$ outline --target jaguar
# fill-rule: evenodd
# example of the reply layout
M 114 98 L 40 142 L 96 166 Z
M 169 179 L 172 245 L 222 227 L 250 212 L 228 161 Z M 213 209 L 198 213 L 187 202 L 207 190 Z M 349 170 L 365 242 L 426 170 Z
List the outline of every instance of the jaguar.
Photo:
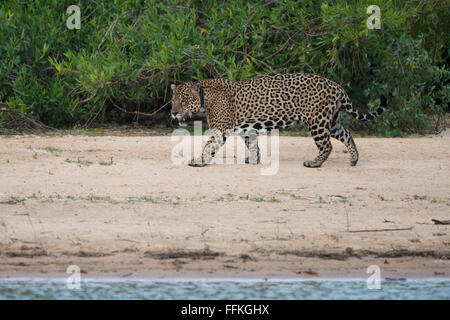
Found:
M 351 166 L 356 166 L 359 156 L 352 134 L 342 124 L 339 111 L 343 109 L 357 119 L 362 121 L 373 120 L 382 114 L 388 104 L 385 96 L 380 95 L 380 105 L 376 111 L 368 114 L 363 113 L 355 109 L 349 97 L 340 85 L 326 78 L 317 75 L 307 74 L 272 74 L 240 81 L 233 81 L 226 79 L 216 79 L 200 81 L 189 81 L 178 85 L 172 84 L 172 103 L 171 114 L 172 118 L 177 120 L 180 126 L 186 126 L 192 118 L 193 114 L 204 113 L 212 133 L 204 147 L 200 158 L 191 160 L 190 166 L 201 167 L 211 163 L 217 151 L 225 142 L 232 132 L 237 133 L 242 136 L 249 151 L 249 156 L 245 163 L 260 163 L 261 159 L 257 136 L 261 130 L 270 131 L 274 129 L 287 128 L 298 122 L 302 122 L 306 124 L 319 151 L 315 159 L 303 163 L 305 167 L 314 168 L 320 167 L 329 156 L 332 150 L 331 137 L 341 141 L 346 147 L 351 158 L 350 162 Z

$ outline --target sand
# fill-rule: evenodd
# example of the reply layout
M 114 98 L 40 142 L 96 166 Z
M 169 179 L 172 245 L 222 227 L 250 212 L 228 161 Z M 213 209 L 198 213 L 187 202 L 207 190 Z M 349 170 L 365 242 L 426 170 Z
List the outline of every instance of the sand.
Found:
M 448 277 L 450 273 L 450 230 L 448 225 L 435 225 L 431 219 L 450 220 L 450 136 L 415 138 L 356 138 L 361 160 L 356 167 L 350 167 L 348 154 L 341 143 L 333 141 L 334 151 L 320 169 L 305 168 L 302 163 L 313 158 L 317 152 L 312 138 L 280 136 L 279 171 L 274 175 L 261 175 L 262 165 L 229 164 L 194 168 L 171 162 L 171 153 L 177 142 L 166 136 L 4 136 L 0 137 L 0 277 L 29 275 L 36 276 L 65 276 L 68 265 L 77 265 L 88 276 L 155 277 L 367 277 L 367 267 L 377 265 L 384 277 Z M 232 154 L 225 159 L 233 161 Z

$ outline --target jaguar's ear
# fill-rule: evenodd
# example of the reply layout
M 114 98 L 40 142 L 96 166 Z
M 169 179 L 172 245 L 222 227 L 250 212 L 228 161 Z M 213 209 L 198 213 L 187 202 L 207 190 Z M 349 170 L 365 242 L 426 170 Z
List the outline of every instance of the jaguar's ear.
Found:
M 171 88 L 174 92 L 176 88 L 175 84 L 171 84 Z
M 199 112 L 205 112 L 205 111 L 204 107 L 200 107 Z

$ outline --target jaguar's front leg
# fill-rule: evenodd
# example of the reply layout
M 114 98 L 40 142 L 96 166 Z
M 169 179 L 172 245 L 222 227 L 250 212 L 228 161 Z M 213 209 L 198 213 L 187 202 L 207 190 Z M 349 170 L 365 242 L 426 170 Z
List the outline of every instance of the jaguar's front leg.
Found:
M 246 136 L 245 135 L 244 140 L 248 150 L 249 150 L 249 155 L 250 156 L 245 159 L 245 163 L 250 164 L 259 164 L 261 160 L 260 151 L 258 144 L 258 136 L 256 132 L 251 132 Z
M 190 163 L 188 163 L 189 166 L 198 167 L 202 167 L 207 165 L 211 163 L 216 153 L 220 147 L 222 147 L 226 140 L 225 134 L 218 130 L 213 130 L 212 136 L 208 140 L 203 149 L 201 159 L 192 159 Z

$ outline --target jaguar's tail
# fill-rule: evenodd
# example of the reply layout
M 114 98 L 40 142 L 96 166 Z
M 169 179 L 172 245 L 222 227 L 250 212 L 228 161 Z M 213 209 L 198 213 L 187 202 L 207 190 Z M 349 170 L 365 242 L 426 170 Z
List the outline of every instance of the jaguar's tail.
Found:
M 380 105 L 378 109 L 376 111 L 369 114 L 365 114 L 355 109 L 349 98 L 346 94 L 343 94 L 343 96 L 340 100 L 341 106 L 345 108 L 346 112 L 350 113 L 353 117 L 359 120 L 364 121 L 373 120 L 380 116 L 384 111 L 387 106 L 387 100 L 385 96 L 383 95 L 380 96 Z

